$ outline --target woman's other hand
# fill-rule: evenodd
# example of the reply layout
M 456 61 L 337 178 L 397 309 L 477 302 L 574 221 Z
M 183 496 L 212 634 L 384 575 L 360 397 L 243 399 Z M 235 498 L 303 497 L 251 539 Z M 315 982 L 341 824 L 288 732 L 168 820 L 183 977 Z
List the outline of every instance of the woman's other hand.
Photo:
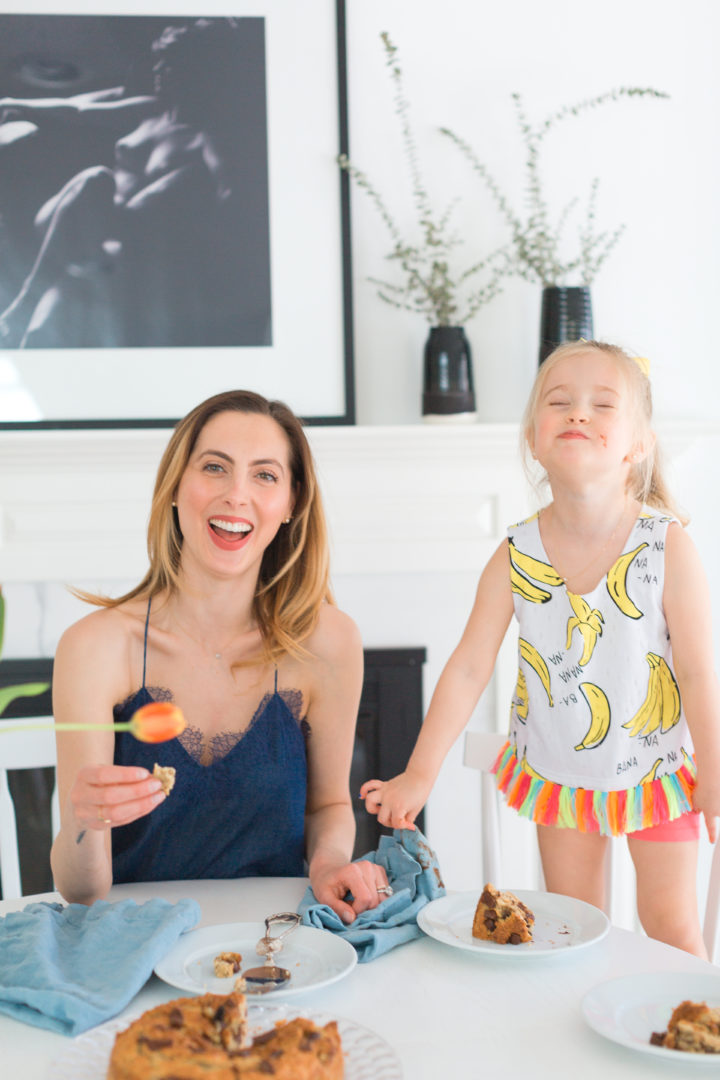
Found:
M 367 860 L 360 860 L 335 869 L 324 870 L 311 879 L 311 886 L 318 902 L 326 904 L 334 910 L 346 924 L 352 923 L 358 915 L 367 910 L 375 908 L 387 895 L 388 882 L 387 875 L 383 867 Z

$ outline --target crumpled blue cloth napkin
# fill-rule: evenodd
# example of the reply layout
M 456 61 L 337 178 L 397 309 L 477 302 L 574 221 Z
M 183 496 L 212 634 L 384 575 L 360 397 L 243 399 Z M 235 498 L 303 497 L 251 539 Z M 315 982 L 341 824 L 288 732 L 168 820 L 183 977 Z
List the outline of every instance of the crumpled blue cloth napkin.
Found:
M 40 902 L 28 904 L 22 911 L 11 913 L 0 919 L 0 1012 L 33 1025 L 74 1036 L 118 1014 L 144 985 L 156 965 L 183 933 L 199 921 L 201 913 L 198 903 L 186 898 L 174 904 L 157 898 L 140 905 L 129 899 L 117 902 L 97 901 L 91 906 Z
M 417 913 L 430 901 L 445 895 L 445 889 L 436 855 L 419 830 L 394 830 L 393 836 L 382 836 L 377 850 L 361 858 L 383 866 L 394 892 L 375 908 L 362 913 L 348 926 L 328 905 L 318 903 L 311 888 L 307 890 L 298 908 L 304 925 L 331 931 L 350 942 L 356 949 L 359 963 L 367 962 L 396 947 L 423 935 L 416 922 Z

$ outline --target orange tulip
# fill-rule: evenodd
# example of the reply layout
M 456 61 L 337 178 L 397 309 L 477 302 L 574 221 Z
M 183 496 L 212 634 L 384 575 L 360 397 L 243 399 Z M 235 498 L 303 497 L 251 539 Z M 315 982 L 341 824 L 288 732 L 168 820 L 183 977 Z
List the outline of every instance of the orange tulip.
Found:
M 136 710 L 129 723 L 129 730 L 136 739 L 148 743 L 158 743 L 170 740 L 182 733 L 186 726 L 186 722 L 182 711 L 175 705 L 169 702 L 151 702 Z

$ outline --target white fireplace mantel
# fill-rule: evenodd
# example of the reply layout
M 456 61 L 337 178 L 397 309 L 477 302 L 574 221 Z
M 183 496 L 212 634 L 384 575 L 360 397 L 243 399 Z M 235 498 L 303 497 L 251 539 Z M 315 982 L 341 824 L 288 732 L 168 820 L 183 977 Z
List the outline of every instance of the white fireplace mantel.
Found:
M 447 425 L 309 427 L 307 431 L 317 465 L 331 531 L 334 574 L 405 573 L 479 569 L 490 542 L 497 542 L 505 525 L 533 502 L 520 465 L 517 424 Z M 146 568 L 145 533 L 155 471 L 171 432 L 164 429 L 8 430 L 0 432 L 0 582 L 68 582 L 139 578 Z M 676 422 L 662 426 L 662 438 L 670 458 L 703 435 L 718 436 L 720 425 Z

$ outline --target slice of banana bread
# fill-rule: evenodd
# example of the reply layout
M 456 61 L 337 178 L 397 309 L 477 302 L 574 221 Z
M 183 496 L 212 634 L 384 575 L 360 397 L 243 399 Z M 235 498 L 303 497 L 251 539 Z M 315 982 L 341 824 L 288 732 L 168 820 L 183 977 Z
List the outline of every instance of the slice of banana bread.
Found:
M 654 1033 L 650 1040 L 651 1044 L 693 1053 L 703 1053 L 720 1054 L 720 1008 L 709 1008 L 706 1003 L 696 1003 L 689 1001 L 684 1001 L 674 1009 L 666 1032 Z
M 530 909 L 513 894 L 509 892 L 500 891 L 490 884 L 486 884 L 477 905 L 474 916 L 472 931 L 472 936 L 479 939 L 492 941 L 502 944 L 511 944 L 515 945 L 531 941 L 534 916 Z

